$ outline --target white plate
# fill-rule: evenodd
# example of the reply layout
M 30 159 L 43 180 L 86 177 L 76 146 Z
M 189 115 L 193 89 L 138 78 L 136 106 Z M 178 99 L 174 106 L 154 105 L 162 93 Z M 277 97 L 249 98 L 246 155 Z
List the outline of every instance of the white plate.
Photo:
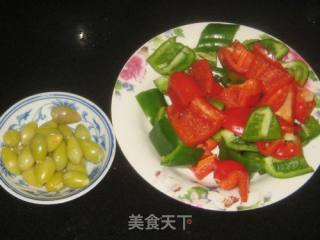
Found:
M 244 210 L 262 207 L 276 202 L 292 194 L 308 181 L 312 173 L 288 179 L 277 179 L 267 175 L 260 176 L 256 176 L 251 180 L 249 198 L 247 203 L 240 203 L 237 189 L 230 191 L 225 191 L 217 187 L 213 179 L 212 175 L 210 175 L 200 182 L 194 177 L 189 167 L 165 167 L 160 165 L 160 157 L 152 145 L 148 137 L 151 126 L 144 115 L 137 102 L 135 96 L 140 92 L 154 87 L 153 80 L 160 76 L 146 62 L 147 57 L 164 41 L 173 36 L 177 36 L 177 41 L 193 48 L 197 44 L 201 32 L 208 23 L 196 23 L 179 27 L 165 32 L 157 36 L 146 43 L 134 53 L 126 63 L 118 77 L 115 87 L 112 100 L 112 120 L 119 145 L 127 159 L 134 169 L 150 184 L 165 194 L 179 201 L 201 208 L 222 211 L 233 211 Z M 316 147 L 320 146 L 320 137 L 310 143 L 304 148 L 305 156 L 309 164 L 316 170 L 319 165 L 319 161 Z M 234 38 L 242 41 L 248 39 L 260 38 L 266 33 L 246 26 L 241 25 Z M 307 87 L 317 94 L 319 100 L 320 89 L 320 85 L 315 74 L 308 80 Z M 284 59 L 288 61 L 295 59 L 302 59 L 292 48 Z M 319 119 L 320 113 L 320 109 L 318 108 L 314 111 L 314 115 Z

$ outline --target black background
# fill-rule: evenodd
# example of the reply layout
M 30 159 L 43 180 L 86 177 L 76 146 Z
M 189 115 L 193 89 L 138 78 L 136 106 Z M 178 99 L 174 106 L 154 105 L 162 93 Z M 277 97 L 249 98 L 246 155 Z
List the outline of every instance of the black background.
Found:
M 257 1 L 247 2 L 240 0 L 233 2 L 225 0 L 213 1 L 122 1 L 89 1 L 85 3 L 64 1 L 15 2 L 1 1 L 0 28 L 1 61 L 0 80 L 0 112 L 2 113 L 18 100 L 33 94 L 46 91 L 67 91 L 81 95 L 95 102 L 111 117 L 110 112 L 111 99 L 114 83 L 121 68 L 132 53 L 145 42 L 157 34 L 180 25 L 204 21 L 224 21 L 244 24 L 267 32 L 283 40 L 299 52 L 314 68 L 316 72 L 320 73 L 320 1 Z M 288 198 L 268 207 L 252 211 L 236 213 L 226 213 L 206 211 L 188 206 L 171 199 L 154 189 L 141 178 L 130 166 L 118 147 L 115 159 L 110 171 L 101 183 L 87 195 L 68 203 L 54 206 L 41 206 L 29 204 L 16 199 L 3 190 L 0 190 L 0 239 L 121 239 L 138 237 L 148 239 L 171 237 L 202 239 L 281 239 L 285 238 L 302 239 L 316 239 L 320 229 L 320 174 L 318 170 L 306 185 Z M 152 213 L 158 216 L 165 214 L 192 214 L 193 223 L 187 226 L 187 230 L 140 231 L 134 230 L 128 232 L 128 219 L 130 214 L 141 214 L 147 216 Z M 77 36 L 80 31 L 87 33 L 86 39 L 80 42 Z

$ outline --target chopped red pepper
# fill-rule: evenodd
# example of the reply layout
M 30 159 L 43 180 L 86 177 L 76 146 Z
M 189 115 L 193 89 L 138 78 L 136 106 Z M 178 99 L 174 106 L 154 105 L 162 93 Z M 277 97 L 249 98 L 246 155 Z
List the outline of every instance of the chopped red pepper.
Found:
M 316 105 L 315 99 L 314 98 L 314 94 L 307 89 L 306 88 L 298 87 L 297 86 L 297 91 L 295 99 L 294 107 L 293 112 L 294 110 L 294 118 L 300 122 L 300 123 L 304 123 L 306 120 L 311 114 L 313 110 Z
M 223 128 L 227 129 L 231 131 L 237 135 L 242 135 L 243 132 L 246 124 L 251 112 L 251 108 L 245 107 L 239 107 L 235 108 L 229 108 L 227 109 L 223 112 L 225 116 L 223 123 Z
M 218 146 L 218 142 L 210 138 L 207 140 L 206 140 L 204 144 L 201 144 L 197 147 L 200 147 L 204 149 L 204 152 L 202 156 L 201 155 L 201 159 L 205 158 L 211 155 L 212 155 L 212 150 L 216 148 Z
M 223 160 L 221 161 L 217 161 L 216 166 L 217 166 L 214 173 L 214 178 L 219 181 L 220 181 L 226 178 L 231 172 L 235 170 L 244 171 L 246 172 L 246 168 L 242 164 L 237 161 L 231 160 Z
M 169 96 L 171 100 L 173 105 L 174 105 L 178 108 L 182 109 L 188 106 L 192 100 L 196 97 L 203 97 L 204 93 L 193 79 L 187 74 L 180 72 L 174 72 L 170 77 L 168 89 L 168 96 Z
M 267 105 L 275 112 L 281 107 L 286 99 L 287 96 L 290 88 L 293 86 L 289 85 L 285 85 L 274 92 L 270 92 L 264 96 L 263 97 L 259 103 L 260 107 L 262 105 Z
M 222 122 L 224 117 L 222 113 L 211 105 L 205 99 L 199 98 L 195 98 L 187 108 L 182 111 L 177 111 L 172 107 L 170 106 L 167 111 L 169 119 L 178 135 L 183 142 L 187 145 L 192 146 L 202 143 L 209 138 L 221 128 Z
M 274 157 L 278 159 L 286 160 L 291 158 L 295 156 L 301 156 L 302 154 L 302 147 L 299 138 L 295 137 L 296 138 L 292 141 L 287 141 L 283 139 L 272 141 L 262 141 L 256 142 L 257 147 L 260 153 L 266 156 L 270 156 Z
M 242 44 L 237 41 L 234 41 L 231 46 L 219 49 L 218 56 L 223 65 L 227 67 L 230 70 L 236 73 L 244 76 L 249 79 L 255 79 L 261 81 L 263 85 L 263 91 L 267 93 L 268 92 L 273 92 L 280 87 L 290 83 L 294 81 L 292 76 L 284 69 L 280 63 L 270 58 L 267 54 L 264 48 L 259 44 L 255 44 L 252 52 L 248 51 Z
M 254 56 L 251 52 L 247 51 L 245 47 L 239 42 L 235 41 L 230 47 L 220 48 L 218 52 L 218 56 L 223 65 L 227 67 L 230 71 L 233 71 L 241 75 L 245 75 L 248 71 L 253 60 L 254 60 Z
M 224 160 L 222 161 L 217 161 L 216 163 L 216 167 L 214 173 L 214 177 L 221 188 L 228 190 L 230 190 L 238 186 L 239 190 L 240 197 L 242 202 L 246 202 L 248 200 L 249 184 L 249 175 L 245 167 L 240 163 L 236 161 L 232 160 Z
M 228 108 L 241 107 L 249 107 L 253 106 L 260 100 L 262 88 L 260 82 L 252 79 L 247 79 L 244 83 L 230 86 L 230 87 L 224 89 L 219 96 L 219 100 L 220 99 L 224 102 L 226 107 Z
M 277 116 L 277 119 L 279 123 L 281 128 L 282 134 L 283 135 L 287 133 L 294 133 L 295 131 L 295 126 L 293 122 L 289 122 L 282 118 L 283 117 Z
M 200 87 L 205 94 L 209 97 L 213 97 L 218 95 L 222 90 L 223 88 L 214 78 L 212 72 L 211 67 L 209 63 L 206 59 L 202 59 L 197 61 L 193 63 L 190 72 L 190 74 L 195 81 Z
M 217 159 L 216 155 L 211 155 L 207 157 L 198 161 L 192 168 L 193 171 L 197 179 L 201 180 L 209 174 L 215 169 L 215 164 L 217 160 Z
M 288 93 L 285 99 L 285 100 L 279 109 L 275 112 L 277 116 L 279 116 L 283 119 L 290 123 L 293 123 L 293 111 L 295 94 L 295 89 L 293 85 L 291 84 L 288 89 Z
M 253 52 L 254 54 L 262 56 L 265 60 L 272 64 L 272 65 L 281 69 L 283 69 L 282 65 L 279 62 L 272 58 L 272 54 L 271 56 L 268 55 L 268 51 L 259 43 L 255 43 L 253 47 Z

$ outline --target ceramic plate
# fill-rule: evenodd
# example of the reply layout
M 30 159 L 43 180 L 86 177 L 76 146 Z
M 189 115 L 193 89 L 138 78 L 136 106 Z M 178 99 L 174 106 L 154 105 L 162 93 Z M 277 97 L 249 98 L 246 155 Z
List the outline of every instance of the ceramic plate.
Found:
M 312 173 L 289 179 L 277 179 L 267 175 L 255 176 L 250 182 L 250 190 L 248 202 L 240 203 L 237 189 L 230 191 L 225 191 L 217 187 L 211 174 L 200 182 L 194 177 L 190 167 L 165 167 L 160 165 L 160 157 L 149 140 L 148 134 L 151 129 L 151 125 L 147 120 L 136 100 L 135 96 L 142 91 L 155 87 L 152 81 L 160 75 L 151 68 L 146 61 L 147 57 L 162 43 L 170 37 L 176 36 L 178 41 L 192 48 L 196 46 L 201 32 L 208 23 L 197 23 L 179 27 L 165 32 L 155 37 L 146 43 L 131 56 L 124 66 L 118 77 L 114 90 L 112 101 L 112 119 L 118 143 L 127 159 L 134 169 L 150 184 L 165 194 L 177 200 L 200 208 L 221 211 L 233 211 L 244 210 L 262 207 L 276 202 L 292 194 L 308 181 Z M 320 144 L 320 138 L 316 138 L 304 148 L 306 160 L 316 171 L 320 162 L 318 158 L 317 148 Z M 234 38 L 243 41 L 247 39 L 263 38 L 267 33 L 245 26 L 240 26 Z M 319 101 L 320 97 L 320 85 L 317 77 L 310 67 L 310 73 L 307 87 L 317 94 L 317 101 L 318 105 L 313 114 L 316 118 L 320 117 Z M 297 59 L 304 59 L 296 52 L 291 47 L 289 53 L 284 57 L 283 61 L 289 61 Z

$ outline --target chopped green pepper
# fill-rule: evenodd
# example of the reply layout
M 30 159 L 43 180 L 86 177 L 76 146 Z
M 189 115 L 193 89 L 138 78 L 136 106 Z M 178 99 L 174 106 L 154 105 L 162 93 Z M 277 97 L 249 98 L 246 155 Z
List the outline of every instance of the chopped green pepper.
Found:
M 320 125 L 317 119 L 316 119 L 312 116 L 310 116 L 306 121 L 305 123 L 301 125 L 301 129 L 299 133 L 298 133 L 300 138 L 303 145 L 305 145 L 311 141 L 313 139 L 320 135 Z
M 170 79 L 166 76 L 162 76 L 154 80 L 154 83 L 158 89 L 161 93 L 166 94 L 167 92 L 169 80 Z
M 263 140 L 275 140 L 281 138 L 281 129 L 277 120 L 274 114 L 270 108 L 271 107 L 265 106 L 263 106 L 256 109 L 256 110 L 252 112 L 248 120 L 242 136 L 242 139 L 246 141 L 254 141 L 252 142 Z
M 224 140 L 222 140 L 219 145 L 219 159 L 222 160 L 233 160 L 241 162 L 247 169 L 251 174 L 258 172 L 261 174 L 265 173 L 264 167 L 264 163 L 263 159 L 264 157 L 260 154 L 256 152 L 245 152 L 237 151 L 228 147 Z
M 180 43 L 176 42 L 176 37 L 172 37 L 160 45 L 160 47 L 156 49 L 154 53 L 147 59 L 148 63 L 158 72 L 164 75 L 168 75 L 176 71 L 183 71 L 190 67 L 195 58 L 195 54 L 193 50 L 186 46 Z
M 216 99 L 209 99 L 209 103 L 216 108 L 221 111 L 224 109 L 224 102 L 220 100 Z
M 137 100 L 143 111 L 148 118 L 153 125 L 154 123 L 156 118 L 157 118 L 160 108 L 167 105 L 163 95 L 158 89 L 154 88 L 155 89 L 150 89 L 139 93 L 136 97 Z
M 229 131 L 224 129 L 224 130 L 219 131 L 218 133 L 214 135 L 213 139 L 219 142 L 223 140 L 227 147 L 234 150 L 239 151 L 245 151 L 258 152 L 258 150 L 255 144 L 251 143 L 247 143 L 241 139 L 235 136 L 233 132 Z
M 168 154 L 176 148 L 179 142 L 179 139 L 177 135 L 171 125 L 169 121 L 166 117 L 163 117 L 163 118 L 156 122 L 155 123 L 153 128 L 149 134 L 149 137 L 153 145 L 161 156 Z
M 247 50 L 251 51 L 253 48 L 254 44 L 260 41 L 260 39 L 248 39 L 242 42 L 242 43 L 246 48 Z
M 212 68 L 215 75 L 215 77 L 219 83 L 221 83 L 224 87 L 228 87 L 229 83 L 228 82 L 228 75 L 227 71 L 223 68 L 218 67 L 214 66 Z
M 164 106 L 160 107 L 160 108 L 154 121 L 155 122 L 159 121 L 164 117 L 166 116 L 166 108 L 167 107 Z
M 245 80 L 246 79 L 242 76 L 234 72 L 230 71 L 229 70 L 227 74 L 228 80 L 228 82 L 231 84 L 239 84 L 244 82 Z
M 207 62 L 209 62 L 211 66 L 216 66 L 217 62 L 217 53 L 215 52 L 203 52 L 197 51 L 195 52 L 196 54 L 196 59 L 205 59 L 209 61 Z
M 249 39 L 244 41 L 243 43 L 245 47 L 249 50 L 253 50 L 252 49 L 255 43 L 259 43 L 278 60 L 281 59 L 288 53 L 289 49 L 285 44 L 279 41 L 272 38 L 266 38 L 261 40 L 257 39 Z
M 303 86 L 307 80 L 309 75 L 309 69 L 308 67 L 303 61 L 299 60 L 294 60 L 292 61 L 283 63 L 284 67 L 288 70 L 288 72 L 292 75 L 299 85 Z
M 190 147 L 183 144 L 180 140 L 166 116 L 155 122 L 154 126 L 150 132 L 149 137 L 153 145 L 161 157 L 161 164 L 169 166 L 187 165 L 194 164 L 200 158 L 204 150 L 201 148 Z
M 196 51 L 201 52 L 216 52 L 218 48 L 227 46 L 228 45 L 232 42 L 234 37 L 236 33 L 239 28 L 239 25 L 232 24 L 212 23 L 211 23 L 206 26 L 202 32 L 198 43 L 196 49 Z
M 277 60 L 281 59 L 289 52 L 289 48 L 283 43 L 272 38 L 268 38 L 260 40 L 261 45 L 267 49 Z
M 274 177 L 279 178 L 288 178 L 297 176 L 312 172 L 314 171 L 312 167 L 310 167 L 303 156 L 297 156 L 287 160 L 279 160 L 272 157 L 267 157 L 263 160 L 265 160 L 265 169 L 268 174 Z
M 181 143 L 172 151 L 172 152 L 166 155 L 161 157 L 161 164 L 164 165 L 168 166 L 189 165 L 194 164 L 200 158 L 203 153 L 204 149 L 200 148 L 189 147 Z

